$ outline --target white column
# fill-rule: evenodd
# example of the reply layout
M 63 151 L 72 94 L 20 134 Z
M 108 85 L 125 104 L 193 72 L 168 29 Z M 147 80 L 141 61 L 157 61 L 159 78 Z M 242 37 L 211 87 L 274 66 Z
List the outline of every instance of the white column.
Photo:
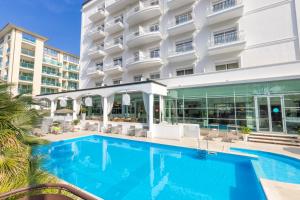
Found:
M 75 99 L 73 99 L 73 120 L 76 120 L 77 119 L 77 115 L 78 105 L 79 107 L 77 100 Z
M 163 96 L 159 96 L 159 103 L 160 113 L 159 118 L 161 123 L 164 119 L 164 101 Z
M 51 117 L 53 118 L 55 115 L 56 105 L 56 101 L 55 100 L 51 100 Z
M 107 127 L 108 121 L 108 106 L 107 97 L 104 97 L 102 98 L 103 102 L 103 126 L 106 127 Z
M 154 109 L 154 96 L 153 94 L 149 94 L 148 99 L 149 97 L 149 102 L 148 117 L 148 121 L 149 131 L 151 135 L 153 131 L 154 121 L 153 123 Z

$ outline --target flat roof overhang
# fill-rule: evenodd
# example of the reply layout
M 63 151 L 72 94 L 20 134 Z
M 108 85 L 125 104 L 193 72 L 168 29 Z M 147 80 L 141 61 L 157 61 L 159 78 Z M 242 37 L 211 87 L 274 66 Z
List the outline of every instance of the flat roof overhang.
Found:
M 163 96 L 167 96 L 167 89 L 166 85 L 163 84 L 152 80 L 148 80 L 146 81 L 138 82 L 121 84 L 119 85 L 112 85 L 100 87 L 83 89 L 71 91 L 62 92 L 49 94 L 38 95 L 33 98 L 38 99 L 45 99 L 54 100 L 63 97 L 67 97 L 73 99 L 78 99 L 85 96 L 93 96 L 97 95 L 105 97 L 108 97 L 114 94 L 123 93 L 140 92 Z

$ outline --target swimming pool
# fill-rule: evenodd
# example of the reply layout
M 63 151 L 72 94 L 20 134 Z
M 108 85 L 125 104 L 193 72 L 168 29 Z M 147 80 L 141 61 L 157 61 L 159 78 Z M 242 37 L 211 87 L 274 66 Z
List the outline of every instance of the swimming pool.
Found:
M 271 180 L 289 183 L 300 184 L 300 160 L 295 158 L 288 157 L 283 155 L 272 153 L 260 151 L 251 150 L 235 148 L 231 148 L 232 151 L 235 151 L 254 155 L 258 156 L 258 159 L 252 161 L 257 174 L 260 178 L 263 178 Z
M 141 142 L 98 136 L 90 136 L 86 137 L 53 143 L 44 146 L 40 146 L 34 149 L 34 154 L 39 155 L 47 155 L 41 166 L 46 170 L 60 178 L 106 200 L 151 200 L 179 199 L 182 200 L 192 199 L 203 200 L 210 200 L 214 199 L 219 200 L 254 200 L 265 199 L 264 195 L 251 162 L 251 158 L 221 153 L 215 154 L 208 154 L 191 149 L 178 147 Z

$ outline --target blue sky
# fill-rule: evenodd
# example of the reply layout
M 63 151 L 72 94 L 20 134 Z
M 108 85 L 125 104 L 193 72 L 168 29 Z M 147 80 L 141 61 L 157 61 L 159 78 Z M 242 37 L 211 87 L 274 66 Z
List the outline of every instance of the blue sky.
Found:
M 80 49 L 80 39 L 81 17 L 81 12 L 80 12 L 82 0 L 0 0 L 0 26 L 1 28 L 9 22 L 46 37 L 50 40 L 46 43 L 52 46 L 74 54 L 79 55 Z

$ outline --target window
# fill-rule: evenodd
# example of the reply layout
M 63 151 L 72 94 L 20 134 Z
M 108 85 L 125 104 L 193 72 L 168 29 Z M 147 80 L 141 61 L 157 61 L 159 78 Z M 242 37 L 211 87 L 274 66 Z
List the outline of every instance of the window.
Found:
M 235 69 L 239 68 L 239 63 L 237 62 L 230 62 L 232 63 L 222 64 L 216 65 L 216 71 L 223 71 L 228 70 Z
M 159 58 L 160 56 L 160 48 L 157 48 L 150 50 L 150 58 Z
M 134 61 L 139 61 L 140 59 L 140 52 L 134 52 Z
M 180 41 L 176 43 L 176 52 L 185 52 L 193 50 L 193 40 L 191 39 L 187 39 L 189 40 Z
M 120 22 L 123 23 L 123 15 L 121 15 L 116 17 L 115 16 L 114 22 L 116 23 Z
M 222 0 L 224 1 L 219 1 L 213 4 L 213 12 L 217 12 L 228 8 L 233 7 L 236 5 L 236 0 Z
M 186 69 L 181 69 L 176 71 L 176 75 L 179 76 L 189 75 L 194 74 L 194 72 L 193 68 L 188 68 Z
M 96 63 L 96 69 L 99 70 L 103 70 L 103 62 L 100 62 Z
M 183 14 L 176 16 L 175 15 L 175 19 L 176 25 L 184 23 L 188 21 L 192 20 L 192 11 L 188 11 L 190 12 L 187 12 Z
M 156 79 L 160 79 L 160 73 L 152 73 L 154 74 L 150 74 L 150 79 L 154 79 L 152 80 Z
M 117 80 L 113 80 L 113 85 L 117 85 L 121 84 L 121 79 L 115 79 Z
M 144 76 L 141 75 L 138 75 L 134 76 L 134 82 L 138 82 L 142 81 L 142 77 Z
M 114 66 L 119 66 L 117 65 L 122 66 L 122 57 L 117 57 L 119 58 L 114 58 L 113 60 Z
M 154 24 L 149 27 L 150 32 L 154 32 L 159 31 L 159 24 L 157 23 L 158 24 Z
M 96 82 L 95 85 L 97 87 L 101 87 L 103 84 L 103 82 Z
M 115 45 L 119 44 L 123 44 L 123 36 L 119 36 L 115 38 L 114 39 L 114 43 Z
M 224 44 L 236 41 L 238 40 L 238 33 L 236 28 L 234 28 L 220 32 L 214 33 L 214 43 L 215 45 Z

